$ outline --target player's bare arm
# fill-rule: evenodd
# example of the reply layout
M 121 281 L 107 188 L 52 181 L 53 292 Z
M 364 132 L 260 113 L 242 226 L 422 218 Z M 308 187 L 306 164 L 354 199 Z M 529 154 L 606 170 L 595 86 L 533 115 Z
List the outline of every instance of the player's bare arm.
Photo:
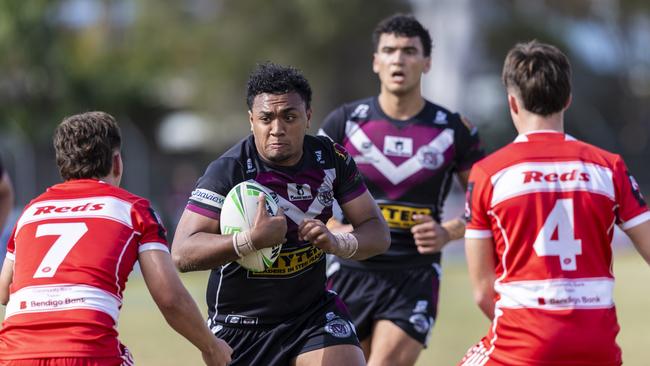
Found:
M 13 278 L 13 271 L 14 261 L 5 257 L 0 275 L 0 303 L 5 306 L 9 300 L 10 288 Z
M 410 228 L 412 233 L 419 253 L 424 254 L 432 254 L 440 251 L 448 243 L 453 240 L 461 239 L 464 235 L 465 231 L 465 222 L 463 218 L 454 218 L 444 222 L 441 224 L 437 222 L 429 215 L 414 215 L 414 220 L 419 223 Z M 466 190 L 470 170 L 458 172 L 458 180 L 464 190 Z
M 650 265 L 650 221 L 646 221 L 642 223 L 624 231 L 630 238 L 634 244 L 637 250 L 648 264 Z
M 204 361 L 208 365 L 222 366 L 228 364 L 231 360 L 232 349 L 222 340 L 214 336 L 206 326 L 198 306 L 182 284 L 175 270 L 174 266 L 168 253 L 156 250 L 151 250 L 139 253 L 139 261 L 145 282 L 154 300 L 170 326 L 201 350 Z
M 388 228 L 370 193 L 365 193 L 342 206 L 343 212 L 351 223 L 352 231 L 330 231 L 326 225 L 319 220 L 313 219 L 303 220 L 299 226 L 300 239 L 305 240 L 322 249 L 327 253 L 338 255 L 345 258 L 360 260 L 382 253 L 388 248 L 390 241 Z M 345 253 L 346 248 L 340 248 L 346 245 L 346 238 L 357 241 L 357 248 Z M 354 239 L 348 236 L 353 235 Z
M 181 217 L 174 236 L 172 247 L 172 259 L 181 272 L 208 270 L 233 261 L 239 258 L 234 248 L 232 235 L 220 235 L 219 221 L 193 212 L 186 209 Z M 258 249 L 269 247 L 283 241 L 287 230 L 286 219 L 281 208 L 275 216 L 270 216 L 263 207 L 264 198 L 260 197 L 256 219 L 251 235 L 253 246 Z
M 351 233 L 357 238 L 359 245 L 357 252 L 351 259 L 360 260 L 365 259 L 382 253 L 386 251 L 390 245 L 390 233 L 387 225 L 377 205 L 369 192 L 364 192 L 362 195 L 346 203 L 341 206 L 344 215 L 354 229 Z
M 494 286 L 495 276 L 494 243 L 492 238 L 483 238 L 479 239 L 473 238 L 467 238 L 465 241 L 465 249 L 469 275 L 475 301 L 484 314 L 491 320 L 494 316 L 494 299 L 495 295 Z

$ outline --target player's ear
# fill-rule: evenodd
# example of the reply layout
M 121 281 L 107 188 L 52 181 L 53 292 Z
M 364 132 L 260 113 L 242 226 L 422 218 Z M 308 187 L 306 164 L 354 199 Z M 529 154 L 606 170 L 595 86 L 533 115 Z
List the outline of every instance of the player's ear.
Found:
M 374 73 L 378 74 L 380 69 L 379 66 L 378 54 L 376 51 L 373 55 L 372 68 Z
M 251 110 L 248 110 L 249 120 L 250 126 L 250 130 L 252 133 L 253 129 L 253 115 Z
M 306 127 L 307 131 L 310 127 L 310 124 L 312 115 L 312 111 L 310 108 L 306 110 L 306 116 L 307 118 Z
M 569 95 L 565 104 L 564 109 L 564 110 L 568 109 L 572 102 L 572 94 L 569 94 Z
M 510 109 L 513 112 L 511 113 L 518 114 L 519 112 L 519 108 L 518 101 L 515 95 L 508 93 L 508 102 Z
M 119 186 L 123 172 L 123 162 L 121 157 L 121 153 L 119 151 L 115 151 L 113 155 L 112 168 L 112 174 L 115 179 L 116 179 L 117 185 L 118 186 Z
M 427 56 L 425 59 L 425 63 L 423 71 L 425 74 L 429 72 L 431 68 L 431 56 Z

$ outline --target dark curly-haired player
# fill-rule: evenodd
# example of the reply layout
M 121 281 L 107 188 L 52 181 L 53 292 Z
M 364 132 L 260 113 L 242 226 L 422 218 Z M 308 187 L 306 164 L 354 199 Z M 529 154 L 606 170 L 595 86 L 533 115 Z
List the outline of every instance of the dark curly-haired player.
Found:
M 464 188 L 471 165 L 482 157 L 477 132 L 464 118 L 422 98 L 420 87 L 422 74 L 429 70 L 432 43 L 428 31 L 412 16 L 397 14 L 380 22 L 373 33 L 375 47 L 373 69 L 382 83 L 379 96 L 348 103 L 333 111 L 325 120 L 320 131 L 345 147 L 355 160 L 368 188 L 379 205 L 391 231 L 391 247 L 385 254 L 362 261 L 339 259 L 330 267 L 330 285 L 342 298 L 350 310 L 369 364 L 413 365 L 425 344 L 436 317 L 439 277 L 440 250 L 448 241 L 462 237 L 465 223 L 458 218 L 440 224 L 442 207 L 455 174 Z
M 344 149 L 326 138 L 306 135 L 311 116 L 311 89 L 306 79 L 294 68 L 266 63 L 255 68 L 248 81 L 247 100 L 252 133 L 210 164 L 193 191 L 177 228 L 173 244 L 173 254 L 178 267 L 183 271 L 211 269 L 207 293 L 210 326 L 217 336 L 226 340 L 233 349 L 233 365 L 363 365 L 364 361 L 355 331 L 346 312 L 333 293 L 325 290 L 325 254 L 329 253 L 352 259 L 364 259 L 385 251 L 390 243 L 388 229 L 376 204 L 368 192 L 352 159 Z M 247 246 L 238 246 L 240 240 L 220 233 L 219 222 L 224 198 L 233 186 L 244 181 L 254 181 L 264 186 L 278 202 L 280 208 L 276 216 L 268 216 L 264 207 L 260 210 L 252 229 L 238 236 L 247 242 Z M 263 272 L 251 272 L 235 263 L 243 248 L 250 245 L 258 249 L 272 246 L 285 239 L 280 255 L 272 267 Z M 324 223 L 332 216 L 332 206 L 336 199 L 355 229 L 350 233 L 331 234 Z

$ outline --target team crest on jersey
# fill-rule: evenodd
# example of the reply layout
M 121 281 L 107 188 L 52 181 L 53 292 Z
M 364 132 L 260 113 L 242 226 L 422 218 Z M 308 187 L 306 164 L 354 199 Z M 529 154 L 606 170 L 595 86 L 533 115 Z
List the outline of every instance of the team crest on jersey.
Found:
M 384 137 L 384 147 L 383 152 L 385 156 L 407 157 L 406 158 L 413 156 L 413 140 L 407 137 L 393 136 L 388 135 Z
M 310 186 L 308 184 L 288 183 L 287 188 L 288 197 L 290 201 L 294 201 L 309 200 L 313 199 Z
M 334 198 L 333 196 L 333 192 L 329 187 L 325 186 L 322 186 L 318 188 L 317 200 L 324 206 L 332 206 Z
M 420 163 L 423 167 L 427 169 L 434 170 L 438 168 L 442 165 L 444 161 L 444 157 L 442 153 L 436 148 L 430 145 L 426 145 L 419 148 L 417 152 L 417 158 Z

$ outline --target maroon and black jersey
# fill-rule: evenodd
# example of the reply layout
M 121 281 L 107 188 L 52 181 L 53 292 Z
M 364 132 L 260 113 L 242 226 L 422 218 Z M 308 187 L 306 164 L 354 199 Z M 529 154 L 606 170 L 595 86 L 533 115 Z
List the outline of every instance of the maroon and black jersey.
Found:
M 302 159 L 293 167 L 274 166 L 262 161 L 256 149 L 254 139 L 251 134 L 210 164 L 191 195 L 186 209 L 219 221 L 224 198 L 233 186 L 244 181 L 253 181 L 264 186 L 283 209 L 287 218 L 288 230 L 280 255 L 272 267 L 263 272 L 251 272 L 233 262 L 212 270 L 207 291 L 209 315 L 212 322 L 249 325 L 278 323 L 306 310 L 309 305 L 325 295 L 325 252 L 298 238 L 298 226 L 304 218 L 314 218 L 326 222 L 332 215 L 333 200 L 343 204 L 361 195 L 366 188 L 353 160 L 343 148 L 324 137 L 305 136 Z
M 381 110 L 377 96 L 344 105 L 333 111 L 325 120 L 319 133 L 327 136 L 344 147 L 354 159 L 369 190 L 379 205 L 391 231 L 391 246 L 387 252 L 364 261 L 340 261 L 345 265 L 370 268 L 397 268 L 440 261 L 440 254 L 422 255 L 417 252 L 410 229 L 415 223 L 411 217 L 415 214 L 427 214 L 440 221 L 444 201 L 449 192 L 455 172 L 469 170 L 474 163 L 483 157 L 477 131 L 460 115 L 427 101 L 422 111 L 409 120 L 401 121 L 390 118 Z

